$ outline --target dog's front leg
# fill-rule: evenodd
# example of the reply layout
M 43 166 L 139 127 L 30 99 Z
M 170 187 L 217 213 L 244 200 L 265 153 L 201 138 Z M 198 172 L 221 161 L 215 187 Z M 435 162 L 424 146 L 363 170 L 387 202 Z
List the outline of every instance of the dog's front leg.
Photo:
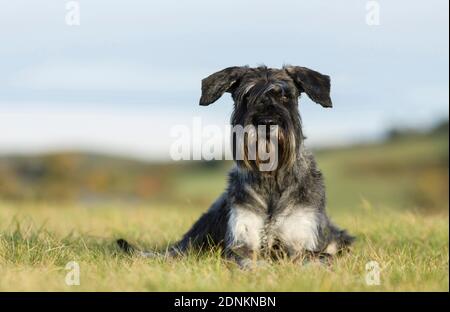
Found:
M 277 217 L 275 225 L 275 229 L 277 237 L 287 250 L 289 257 L 293 259 L 300 258 L 305 255 L 311 255 L 332 256 L 345 249 L 350 245 L 354 238 L 348 234 L 345 230 L 341 230 L 332 224 L 324 212 L 314 207 L 306 207 L 302 205 L 299 205 L 288 208 L 284 213 Z
M 263 215 L 250 207 L 241 205 L 235 205 L 230 207 L 226 238 L 226 251 L 228 256 L 236 261 L 242 268 L 247 269 L 253 267 L 257 262 L 257 257 L 260 251 L 265 219 Z
M 299 205 L 297 206 L 288 207 L 281 215 L 277 216 L 274 228 L 277 236 L 283 246 L 285 247 L 289 257 L 294 260 L 297 259 L 301 259 L 305 253 L 314 253 L 320 250 L 321 234 L 322 221 L 323 217 L 317 209 Z

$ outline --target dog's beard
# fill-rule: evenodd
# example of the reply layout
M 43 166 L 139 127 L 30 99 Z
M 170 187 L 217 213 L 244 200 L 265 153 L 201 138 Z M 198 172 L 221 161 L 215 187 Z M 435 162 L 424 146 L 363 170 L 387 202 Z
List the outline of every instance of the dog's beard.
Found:
M 289 128 L 279 127 L 273 128 L 266 127 L 266 131 L 261 132 L 261 127 L 244 133 L 244 138 L 234 139 L 234 146 L 240 151 L 236 155 L 241 155 L 243 159 L 236 159 L 238 165 L 252 171 L 257 171 L 265 173 L 272 173 L 283 168 L 289 168 L 295 163 L 296 157 L 296 141 L 294 132 Z

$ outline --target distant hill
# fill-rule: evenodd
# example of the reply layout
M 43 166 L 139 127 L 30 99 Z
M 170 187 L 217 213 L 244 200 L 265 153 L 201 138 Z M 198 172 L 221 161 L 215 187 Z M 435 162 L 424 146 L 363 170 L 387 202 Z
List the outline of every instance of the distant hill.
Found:
M 449 131 L 449 120 L 443 120 L 435 125 L 435 126 L 430 129 L 423 130 L 419 130 L 410 128 L 406 128 L 392 129 L 388 131 L 386 136 L 387 140 L 393 140 L 401 138 L 409 137 L 426 136 L 432 136 L 447 135 L 448 137 Z
M 0 198 L 19 200 L 75 200 L 79 199 L 88 200 L 112 199 L 116 198 L 125 199 L 145 199 L 159 197 L 164 190 L 168 189 L 174 179 L 179 175 L 199 169 L 209 171 L 223 166 L 222 162 L 194 162 L 150 163 L 142 161 L 106 155 L 72 152 L 57 153 L 33 156 L 0 156 Z

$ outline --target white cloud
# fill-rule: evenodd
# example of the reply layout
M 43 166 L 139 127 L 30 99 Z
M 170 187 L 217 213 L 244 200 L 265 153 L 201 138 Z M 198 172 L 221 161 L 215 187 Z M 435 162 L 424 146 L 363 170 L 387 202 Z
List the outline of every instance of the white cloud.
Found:
M 0 109 L 0 153 L 7 153 L 19 152 L 24 153 L 31 153 L 44 152 L 50 150 L 78 149 L 139 157 L 145 159 L 157 159 L 166 158 L 169 143 L 167 118 L 160 114 L 158 118 L 152 118 L 152 112 L 127 111 L 121 111 L 110 109 L 76 109 L 72 108 L 66 109 L 25 108 L 15 109 Z M 169 118 L 176 120 L 180 117 L 173 114 Z

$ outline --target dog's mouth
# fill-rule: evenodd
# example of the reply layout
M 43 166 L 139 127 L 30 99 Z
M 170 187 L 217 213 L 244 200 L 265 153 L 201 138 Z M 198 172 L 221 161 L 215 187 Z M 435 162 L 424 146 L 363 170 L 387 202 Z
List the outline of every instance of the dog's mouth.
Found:
M 258 119 L 259 124 L 252 124 L 246 127 L 248 130 L 240 140 L 234 140 L 235 144 L 235 149 L 239 150 L 240 154 L 242 159 L 236 158 L 237 162 L 248 169 L 254 171 L 259 171 L 265 173 L 270 173 L 286 167 L 292 165 L 295 159 L 295 139 L 294 132 L 279 124 L 278 120 L 271 118 Z

